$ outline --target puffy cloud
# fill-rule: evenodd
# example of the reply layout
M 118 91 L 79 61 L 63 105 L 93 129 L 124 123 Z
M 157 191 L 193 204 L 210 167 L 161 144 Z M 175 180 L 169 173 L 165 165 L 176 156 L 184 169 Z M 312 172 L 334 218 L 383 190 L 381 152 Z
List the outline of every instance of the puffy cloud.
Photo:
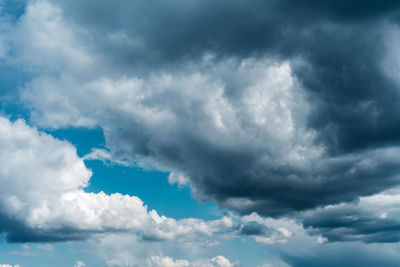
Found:
M 90 193 L 83 191 L 90 179 L 91 171 L 86 168 L 83 159 L 77 156 L 75 148 L 68 142 L 58 140 L 29 126 L 22 120 L 12 121 L 0 116 L 0 214 L 1 218 L 0 230 L 6 233 L 9 241 L 57 241 L 86 238 L 92 233 L 100 233 L 116 231 L 128 231 L 138 236 L 141 241 L 167 241 L 184 242 L 198 239 L 202 237 L 215 237 L 221 235 L 234 236 L 247 233 L 241 229 L 240 219 L 229 217 L 208 221 L 192 218 L 177 220 L 163 216 L 159 216 L 155 210 L 148 211 L 146 207 L 138 197 L 118 194 Z M 266 238 L 274 233 L 274 229 L 252 234 Z
M 298 233 L 301 228 L 302 227 L 294 222 L 295 221 L 285 219 L 281 219 L 263 218 L 256 213 L 252 213 L 251 215 L 245 216 L 242 218 L 243 224 L 239 230 L 239 234 L 253 237 L 255 241 L 264 244 L 285 243 L 294 233 Z
M 390 165 L 393 171 L 397 168 L 398 163 L 389 159 L 387 155 L 396 153 L 396 148 L 350 153 L 342 155 L 329 155 L 330 147 L 319 141 L 323 133 L 308 127 L 309 118 L 321 113 L 312 111 L 319 107 L 319 101 L 316 106 L 309 103 L 310 96 L 293 73 L 292 68 L 302 63 L 297 61 L 277 62 L 263 58 L 217 60 L 210 54 L 204 57 L 200 63 L 185 62 L 186 70 L 156 71 L 140 77 L 134 76 L 98 77 L 94 80 L 82 80 L 65 68 L 60 76 L 40 76 L 27 86 L 22 95 L 25 101 L 32 110 L 32 120 L 39 125 L 50 127 L 83 126 L 99 126 L 103 128 L 108 145 L 116 158 L 126 158 L 164 170 L 171 171 L 170 182 L 189 183 L 197 197 L 203 200 L 216 200 L 221 206 L 247 213 L 255 211 L 268 215 L 279 215 L 320 205 L 354 200 L 359 196 L 378 192 L 398 183 L 396 173 L 381 171 Z M 366 175 L 366 166 L 353 173 L 349 170 L 373 162 Z M 363 175 L 382 176 L 380 180 L 363 179 Z M 29 22 L 30 17 L 28 12 L 25 18 Z
M 121 261 L 116 259 L 108 261 L 108 266 L 113 267 L 125 267 L 132 266 L 155 267 L 236 267 L 240 266 L 239 262 L 231 263 L 229 260 L 222 256 L 217 256 L 210 259 L 206 259 L 194 261 L 195 262 L 190 262 L 186 260 L 174 260 L 173 258 L 165 256 L 151 256 L 151 257 L 133 262 Z
M 110 1 L 30 1 L 23 16 L 8 37 L 14 54 L 8 60 L 22 65 L 36 77 L 21 91 L 21 97 L 31 112 L 31 122 L 44 127 L 55 128 L 73 126 L 102 127 L 114 161 L 125 160 L 171 172 L 170 183 L 189 184 L 198 200 L 214 200 L 221 206 L 247 214 L 254 212 L 264 215 L 281 216 L 318 207 L 316 213 L 342 202 L 349 202 L 379 193 L 399 184 L 399 98 L 398 81 L 390 70 L 397 67 L 395 45 L 387 44 L 398 39 L 388 39 L 388 26 L 396 23 L 397 3 L 390 1 L 386 3 L 356 1 L 349 6 L 342 1 L 330 1 L 323 5 L 305 1 L 298 3 L 287 1 L 244 2 L 240 1 L 190 1 L 171 0 L 160 3 L 133 1 L 114 4 Z M 63 202 L 84 203 L 93 209 L 98 203 L 135 202 L 133 197 L 94 195 L 79 192 L 65 195 Z M 105 216 L 100 218 L 105 224 L 96 224 L 96 220 L 83 221 L 83 230 L 94 224 L 97 230 L 116 227 Z M 255 222 L 242 228 L 243 233 L 268 233 L 269 229 Z M 306 225 L 319 228 L 319 221 L 304 216 Z M 110 155 L 97 152 L 90 157 L 109 159 Z M 9 208 L 19 209 L 19 202 L 10 198 Z M 389 57 L 381 49 L 386 46 Z M 144 234 L 143 239 L 155 238 Z M 162 226 L 168 228 L 168 220 Z M 309 16 L 317 11 L 318 16 Z
M 233 59 L 216 65 L 207 70 L 208 58 L 203 64 L 205 70 L 195 68 L 189 73 L 153 73 L 145 79 L 133 78 L 103 79 L 82 85 L 72 77 L 57 79 L 50 77 L 37 79 L 29 85 L 22 95 L 33 111 L 32 116 L 34 122 L 46 126 L 92 126 L 97 125 L 103 128 L 107 143 L 116 158 L 127 158 L 141 165 L 149 165 L 162 170 L 171 171 L 170 182 L 190 183 L 198 199 L 214 199 L 224 206 L 246 212 L 246 207 L 235 207 L 235 199 L 248 197 L 251 204 L 254 196 L 269 195 L 271 200 L 261 200 L 265 206 L 263 213 L 281 213 L 278 209 L 295 209 L 291 204 L 279 199 L 275 189 L 307 171 L 307 167 L 313 164 L 311 160 L 318 158 L 323 152 L 323 148 L 312 145 L 316 134 L 311 130 L 306 130 L 305 117 L 310 111 L 310 106 L 306 102 L 304 93 L 291 72 L 289 63 L 277 64 L 264 59 L 260 60 L 253 58 L 243 61 Z M 237 82 L 242 84 L 244 88 L 230 88 L 228 84 L 233 82 L 219 78 L 220 73 L 236 73 Z M 301 206 L 314 205 L 317 203 L 302 203 Z M 248 211 L 254 211 L 255 207 L 249 206 Z M 289 190 L 297 191 L 294 185 Z M 254 192 L 254 187 L 258 187 L 258 192 Z
M 0 229 L 9 233 L 9 239 L 17 238 L 20 234 L 23 238 L 29 238 L 30 232 L 17 223 L 26 224 L 33 228 L 37 227 L 39 229 L 47 223 L 53 215 L 52 211 L 58 211 L 61 205 L 60 196 L 79 190 L 83 192 L 82 188 L 86 186 L 92 173 L 85 166 L 82 160 L 78 158 L 74 147 L 68 143 L 57 140 L 28 126 L 21 120 L 11 123 L 8 119 L 0 117 L 0 148 L 1 152 L 0 161 L 1 166 L 0 175 L 0 199 L 1 211 L 0 216 L 2 217 Z

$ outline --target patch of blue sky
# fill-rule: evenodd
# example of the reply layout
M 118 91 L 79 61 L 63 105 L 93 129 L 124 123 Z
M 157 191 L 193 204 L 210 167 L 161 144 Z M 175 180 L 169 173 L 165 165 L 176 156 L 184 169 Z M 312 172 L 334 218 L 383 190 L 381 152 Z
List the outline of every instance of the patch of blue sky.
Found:
M 190 189 L 186 187 L 182 188 L 168 183 L 168 178 L 169 173 L 152 170 L 147 170 L 137 167 L 130 167 L 109 163 L 105 163 L 98 160 L 86 160 L 85 165 L 94 172 L 89 185 L 85 190 L 88 192 L 93 192 L 97 193 L 102 191 L 107 194 L 118 193 L 138 196 L 150 210 L 155 209 L 159 214 L 178 219 L 190 217 L 206 219 L 216 219 L 221 216 L 221 212 L 214 203 L 199 203 L 191 197 Z M 105 148 L 105 142 L 103 133 L 101 129 L 71 128 L 46 132 L 59 139 L 68 141 L 76 147 L 78 155 L 82 157 L 90 152 L 92 148 Z
M 26 71 L 19 65 L 13 63 L 6 57 L 0 58 L 0 115 L 6 116 L 13 120 L 22 118 L 28 121 L 29 114 L 28 110 L 21 102 L 19 98 L 19 90 L 24 87 L 26 83 L 32 79 L 33 75 L 27 71 Z M 0 23 L 4 21 L 8 23 L 16 23 L 20 17 L 24 14 L 26 4 L 26 0 L 0 0 Z M 7 55 L 12 58 L 14 51 L 11 49 L 7 51 Z
M 29 74 L 22 71 L 17 67 L 0 60 L 0 114 L 4 116 L 8 117 L 12 120 L 21 119 L 28 121 L 29 116 L 29 112 L 27 108 L 19 99 L 19 91 L 26 83 L 31 78 Z
M 10 21 L 15 22 L 24 14 L 26 5 L 26 1 L 24 0 L 0 0 L 0 12 L 1 16 L 5 17 Z

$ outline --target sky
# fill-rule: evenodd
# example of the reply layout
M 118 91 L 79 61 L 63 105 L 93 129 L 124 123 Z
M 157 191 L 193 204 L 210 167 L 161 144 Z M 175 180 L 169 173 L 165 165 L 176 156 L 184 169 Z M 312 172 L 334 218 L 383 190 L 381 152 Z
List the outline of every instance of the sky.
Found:
M 70 266 L 141 267 L 210 267 L 399 266 L 400 258 L 400 2 L 396 0 L 327 0 L 323 1 L 293 0 L 0 0 L 0 267 Z

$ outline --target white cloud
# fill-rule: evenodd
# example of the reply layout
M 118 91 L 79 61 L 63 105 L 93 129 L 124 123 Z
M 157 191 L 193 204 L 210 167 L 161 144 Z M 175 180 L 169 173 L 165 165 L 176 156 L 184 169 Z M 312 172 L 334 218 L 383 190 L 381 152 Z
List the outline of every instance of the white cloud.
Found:
M 92 172 L 86 168 L 82 159 L 77 156 L 75 148 L 67 142 L 58 140 L 27 125 L 21 120 L 12 123 L 4 117 L 0 117 L 0 203 L 2 212 L 8 216 L 18 220 L 35 229 L 47 231 L 52 230 L 57 230 L 68 227 L 78 230 L 98 231 L 121 230 L 133 230 L 146 232 L 145 236 L 160 239 L 186 238 L 184 236 L 212 235 L 230 228 L 236 225 L 227 218 L 208 222 L 196 219 L 187 219 L 178 221 L 158 215 L 154 210 L 148 212 L 147 208 L 139 198 L 132 196 L 117 194 L 107 195 L 103 192 L 97 193 L 86 193 L 83 189 L 88 183 Z
M 136 165 L 134 163 L 130 161 L 125 159 L 119 160 L 114 159 L 109 151 L 105 149 L 100 149 L 94 148 L 96 149 L 92 149 L 91 152 L 83 157 L 84 160 L 100 160 L 104 162 L 102 163 L 109 163 L 116 164 L 124 166 L 132 166 Z
M 324 186 L 324 178 L 341 181 L 342 173 L 336 173 L 336 169 L 344 170 L 349 180 L 364 174 L 385 165 L 397 164 L 394 159 L 399 149 L 389 149 L 358 155 L 351 155 L 335 158 L 324 158 L 324 147 L 315 144 L 316 132 L 307 127 L 307 119 L 313 108 L 301 84 L 292 72 L 293 61 L 277 61 L 263 57 L 241 59 L 233 57 L 216 61 L 213 55 L 205 55 L 200 62 L 184 62 L 178 67 L 145 73 L 125 72 L 100 56 L 94 48 L 87 43 L 88 32 L 63 16 L 62 10 L 46 1 L 33 1 L 28 3 L 27 11 L 8 38 L 14 44 L 16 51 L 15 62 L 31 68 L 37 76 L 22 90 L 21 97 L 31 111 L 31 122 L 44 127 L 55 128 L 74 126 L 94 127 L 101 126 L 111 151 L 94 150 L 83 159 L 96 159 L 125 164 L 133 162 L 141 166 L 148 166 L 171 172 L 168 182 L 183 185 L 190 185 L 198 198 L 216 199 L 227 208 L 245 211 L 275 206 L 280 199 L 268 199 L 269 195 L 262 190 L 294 184 L 293 194 Z M 143 239 L 156 240 L 184 239 L 199 235 L 210 236 L 238 226 L 228 218 L 209 222 L 194 219 L 176 220 L 160 216 L 154 211 L 149 212 L 140 199 L 130 196 L 98 194 L 90 194 L 83 191 L 90 178 L 90 172 L 76 155 L 72 146 L 36 132 L 39 145 L 30 147 L 35 156 L 18 158 L 14 170 L 3 169 L 3 177 L 14 177 L 22 183 L 2 195 L 2 202 L 7 213 L 35 228 L 56 230 L 60 227 L 69 227 L 86 231 L 125 230 L 138 231 Z M 255 240 L 262 243 L 285 242 L 292 231 L 276 224 L 274 235 L 254 236 Z M 260 190 L 267 198 L 265 202 L 252 198 L 254 190 Z M 248 190 L 248 196 L 229 195 L 230 190 L 242 192 L 246 185 Z M 233 172 L 221 178 L 221 174 L 240 165 L 240 173 Z M 40 153 L 41 142 L 56 146 Z M 17 122 L 13 128 L 29 129 L 21 122 Z M 60 161 L 57 157 L 65 158 L 66 166 L 60 170 Z M 335 202 L 336 190 L 332 195 L 326 202 Z M 269 222 L 257 220 L 258 223 L 271 228 Z M 119 41 L 124 35 L 119 34 L 110 39 Z M 391 213 L 381 213 L 379 218 L 387 218 Z M 39 175 L 26 182 L 24 177 Z M 4 147 L 5 151 L 17 149 Z M 63 178 L 52 180 L 55 175 Z M 341 182 L 337 188 L 345 188 Z M 219 196 L 220 191 L 228 194 Z
M 58 140 L 29 126 L 22 119 L 12 122 L 0 116 L 0 210 L 3 216 L 23 224 L 30 229 L 40 235 L 66 239 L 94 232 L 129 231 L 135 234 L 143 241 L 164 241 L 173 240 L 177 242 L 193 241 L 202 237 L 234 236 L 240 228 L 240 219 L 228 217 L 207 221 L 193 218 L 189 218 L 177 220 L 163 216 L 159 216 L 155 210 L 148 211 L 147 206 L 137 197 L 117 193 L 109 195 L 102 192 L 98 193 L 88 193 L 83 190 L 87 185 L 91 176 L 91 171 L 87 169 L 82 158 L 77 157 L 75 148 L 68 142 Z M 6 227 L 5 231 L 10 235 L 18 234 L 18 230 L 12 230 Z M 43 249 L 52 249 L 52 247 L 43 245 Z M 268 234 L 259 238 L 268 238 Z
M 83 267 L 87 265 L 85 263 L 81 261 L 77 261 L 74 265 L 74 267 Z
M 8 36 L 8 40 L 13 43 L 13 47 L 18 55 L 14 60 L 29 65 L 26 67 L 41 71 L 49 71 L 49 65 L 53 71 L 61 70 L 67 68 L 76 74 L 93 64 L 93 60 L 86 52 L 83 43 L 76 41 L 76 36 L 85 37 L 85 32 L 77 26 L 73 27 L 69 27 L 64 23 L 62 10 L 54 5 L 46 1 L 28 1 L 25 12 L 19 21 L 17 27 L 13 28 L 13 33 Z M 24 60 L 29 57 L 29 61 Z M 42 53 L 45 49 L 46 53 Z
M 222 256 L 218 256 L 208 259 L 204 259 L 191 262 L 187 260 L 177 259 L 177 260 L 167 256 L 151 256 L 144 259 L 138 259 L 131 261 L 126 261 L 115 259 L 108 261 L 108 266 L 113 267 L 128 267 L 132 266 L 155 267 L 240 267 L 240 262 L 231 263 L 229 260 Z
M 168 180 L 169 184 L 178 184 L 180 186 L 188 185 L 190 180 L 180 173 L 172 172 L 171 172 L 168 177 Z
M 43 214 L 42 218 L 49 216 L 48 211 L 57 209 L 59 196 L 78 190 L 82 190 L 87 184 L 91 175 L 91 171 L 86 168 L 83 162 L 76 154 L 76 150 L 71 144 L 57 140 L 26 125 L 23 121 L 19 120 L 13 123 L 4 117 L 0 117 L 0 200 L 3 212 L 12 215 L 21 220 L 27 219 L 32 225 L 39 224 L 40 219 L 35 218 L 40 214 Z
M 143 142 L 148 142 L 156 151 L 172 142 L 177 142 L 182 135 L 188 135 L 192 138 L 200 138 L 209 146 L 222 146 L 234 150 L 246 147 L 259 151 L 261 164 L 269 164 L 280 161 L 284 164 L 293 164 L 299 168 L 306 164 L 309 159 L 320 156 L 323 149 L 312 144 L 315 136 L 313 131 L 306 129 L 306 118 L 310 111 L 310 107 L 298 81 L 292 74 L 290 62 L 277 62 L 263 58 L 236 59 L 232 58 L 216 63 L 213 56 L 206 55 L 200 63 L 186 62 L 182 69 L 167 71 L 158 71 L 135 75 L 111 71 L 114 66 L 110 63 L 102 64 L 101 56 L 87 45 L 85 30 L 70 21 L 64 20 L 62 10 L 46 1 L 35 1 L 28 4 L 26 13 L 17 27 L 14 42 L 18 48 L 17 59 L 28 65 L 32 64 L 45 69 L 24 90 L 22 97 L 32 111 L 32 119 L 36 124 L 52 128 L 71 126 L 102 127 L 109 145 L 114 153 L 122 154 L 134 160 L 150 161 L 159 168 L 164 167 L 171 171 L 181 171 L 182 178 L 186 176 L 181 166 L 173 166 L 173 162 L 160 156 L 148 158 L 142 149 L 152 149 L 143 147 Z M 132 132 L 139 127 L 141 132 Z M 96 72 L 92 73 L 95 65 Z

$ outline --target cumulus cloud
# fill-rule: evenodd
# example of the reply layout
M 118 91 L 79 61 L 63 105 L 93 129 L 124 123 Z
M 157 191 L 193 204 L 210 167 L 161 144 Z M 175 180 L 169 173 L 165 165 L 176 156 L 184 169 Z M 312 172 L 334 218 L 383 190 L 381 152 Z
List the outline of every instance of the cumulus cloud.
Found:
M 218 256 L 208 259 L 199 260 L 192 262 L 185 260 L 176 260 L 170 257 L 164 256 L 151 256 L 151 257 L 144 259 L 130 262 L 117 260 L 118 259 L 111 260 L 107 262 L 108 266 L 113 267 L 125 267 L 132 266 L 155 267 L 237 267 L 241 266 L 239 262 L 231 263 L 229 260 L 222 256 Z
M 242 217 L 243 224 L 239 230 L 239 234 L 253 237 L 255 241 L 263 244 L 267 244 L 286 243 L 291 236 L 301 231 L 301 226 L 293 220 L 284 219 L 280 219 L 264 218 L 255 213 L 250 214 L 250 215 Z
M 147 207 L 138 197 L 118 194 L 90 193 L 83 191 L 90 179 L 91 171 L 87 169 L 82 158 L 77 157 L 75 148 L 68 142 L 58 140 L 29 126 L 22 119 L 12 122 L 5 118 L 0 116 L 0 214 L 1 218 L 0 230 L 6 233 L 8 240 L 16 242 L 55 241 L 83 239 L 94 233 L 103 233 L 117 231 L 128 231 L 134 234 L 142 241 L 167 241 L 184 242 L 206 237 L 246 235 L 240 220 L 230 217 L 224 217 L 220 219 L 208 221 L 192 218 L 177 220 L 163 216 L 159 216 L 155 210 L 148 211 Z M 266 238 L 275 232 L 271 229 L 254 234 Z
M 343 83 L 335 78 L 337 65 L 324 65 L 327 46 L 318 47 L 306 59 L 301 53 L 286 59 L 265 53 L 257 57 L 235 53 L 220 59 L 216 49 L 203 50 L 197 59 L 181 59 L 179 65 L 168 69 L 138 70 L 126 70 L 110 71 L 116 64 L 100 52 L 102 47 L 87 41 L 87 35 L 99 39 L 91 17 L 79 24 L 70 22 L 71 18 L 83 20 L 80 13 L 74 15 L 68 12 L 79 3 L 59 3 L 63 9 L 47 2 L 40 1 L 29 4 L 25 15 L 17 27 L 21 34 L 28 30 L 31 37 L 46 36 L 50 41 L 42 45 L 38 42 L 31 46 L 27 37 L 25 43 L 16 41 L 21 55 L 33 53 L 39 57 L 26 62 L 48 70 L 31 81 L 22 92 L 22 98 L 32 112 L 30 117 L 34 123 L 46 127 L 55 128 L 72 126 L 101 127 L 104 131 L 107 143 L 115 160 L 126 159 L 172 173 L 170 183 L 189 184 L 198 200 L 214 200 L 222 206 L 244 213 L 256 212 L 266 215 L 280 215 L 324 205 L 354 200 L 361 196 L 377 193 L 398 183 L 399 162 L 391 158 L 398 154 L 398 147 L 380 147 L 379 138 L 388 142 L 387 135 L 376 132 L 389 130 L 380 118 L 388 113 L 397 114 L 393 109 L 387 108 L 388 99 L 377 91 L 379 80 L 364 84 L 359 84 L 364 74 L 378 75 L 371 56 L 365 58 L 365 69 L 361 74 L 355 66 L 365 54 L 356 54 L 351 48 L 335 51 L 350 70 L 343 73 Z M 126 34 L 137 37 L 146 43 L 153 40 L 143 32 L 121 32 L 128 24 L 111 20 L 109 27 L 101 27 L 114 36 L 109 42 L 116 42 Z M 349 39 L 354 28 L 322 23 L 320 27 L 333 39 L 337 30 Z M 54 63 L 51 55 L 55 50 L 62 63 L 54 75 L 49 73 Z M 320 42 L 313 29 L 307 29 L 310 39 Z M 353 88 L 351 94 L 339 89 L 343 86 Z M 103 1 L 96 8 L 108 7 L 108 1 Z M 383 26 L 377 26 L 371 31 L 378 34 Z M 228 12 L 241 5 L 236 1 Z M 93 66 L 104 62 L 94 73 Z M 53 32 L 63 32 L 63 36 L 55 36 Z M 57 31 L 46 31 L 48 27 L 57 28 Z M 306 40 L 302 39 L 299 45 L 306 45 Z M 192 12 L 191 5 L 184 7 Z M 358 90 L 364 90 L 361 98 Z M 52 51 L 48 46 L 57 48 Z M 336 38 L 337 47 L 341 47 Z
M 383 192 L 399 184 L 399 95 L 397 48 L 397 1 L 362 1 L 327 1 L 323 5 L 312 1 L 225 1 L 191 1 L 169 0 L 162 3 L 131 1 L 115 3 L 111 1 L 29 1 L 24 15 L 10 28 L 1 29 L 6 39 L 8 63 L 20 66 L 34 77 L 20 92 L 21 99 L 31 112 L 31 123 L 47 128 L 80 127 L 99 127 L 103 129 L 110 153 L 96 150 L 86 158 L 127 162 L 171 172 L 168 182 L 189 186 L 199 201 L 214 200 L 221 206 L 246 214 L 254 212 L 268 216 L 300 216 L 306 226 L 318 229 L 330 240 L 396 241 L 381 235 L 387 227 L 394 227 L 395 222 L 385 222 L 374 212 L 364 210 L 363 202 L 387 194 Z M 225 223 L 224 219 L 206 223 L 207 227 L 191 228 L 192 224 L 203 225 L 197 221 L 173 221 L 148 212 L 139 199 L 120 195 L 88 194 L 81 190 L 91 175 L 87 172 L 74 180 L 56 202 L 66 209 L 62 213 L 49 213 L 41 206 L 27 221 L 32 226 L 49 228 L 54 221 L 67 221 L 72 229 L 78 225 L 72 214 L 80 214 L 84 218 L 78 227 L 83 230 L 121 229 L 122 222 L 130 229 L 137 227 L 136 220 L 115 222 L 114 217 L 133 212 L 144 214 L 141 220 L 160 221 L 162 226 L 143 235 L 144 240 L 177 238 L 162 230 L 181 225 L 182 233 L 199 232 L 212 235 Z M 260 222 L 250 222 L 241 228 L 242 234 L 276 236 L 270 240 L 279 240 L 288 233 L 276 229 L 272 231 Z M 7 214 L 23 214 L 25 200 L 9 195 L 5 200 Z M 116 213 L 96 212 L 99 206 L 114 210 L 127 202 L 126 208 Z M 343 219 L 330 226 L 321 218 L 339 215 Z M 379 209 L 391 210 L 393 202 Z M 269 243 L 268 237 L 260 242 Z

